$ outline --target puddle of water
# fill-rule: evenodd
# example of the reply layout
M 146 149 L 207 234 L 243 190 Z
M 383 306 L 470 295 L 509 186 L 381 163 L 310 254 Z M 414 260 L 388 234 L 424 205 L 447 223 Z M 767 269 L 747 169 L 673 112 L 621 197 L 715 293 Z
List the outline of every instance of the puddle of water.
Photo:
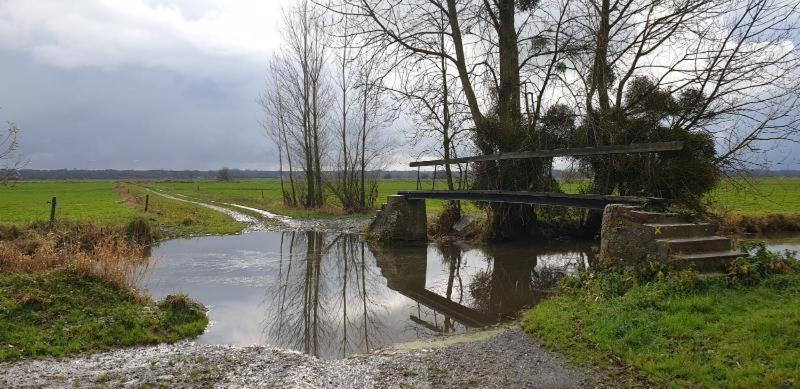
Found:
M 156 261 L 144 285 L 158 300 L 171 293 L 185 293 L 209 307 L 211 326 L 196 340 L 200 343 L 245 345 L 258 344 L 294 349 L 324 358 L 337 358 L 393 344 L 430 338 L 446 333 L 456 333 L 510 319 L 521 309 L 531 306 L 548 296 L 547 289 L 561 276 L 589 263 L 590 243 L 577 242 L 541 245 L 504 245 L 481 247 L 466 245 L 439 246 L 432 244 L 391 248 L 372 247 L 358 235 L 301 231 L 275 232 L 261 231 L 241 235 L 203 237 L 165 242 L 151 251 Z

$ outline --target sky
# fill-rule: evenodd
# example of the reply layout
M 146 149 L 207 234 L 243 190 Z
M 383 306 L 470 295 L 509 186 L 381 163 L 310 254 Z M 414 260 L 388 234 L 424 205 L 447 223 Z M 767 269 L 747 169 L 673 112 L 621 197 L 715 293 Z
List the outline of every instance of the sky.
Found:
M 22 129 L 20 143 L 29 168 L 126 169 L 215 169 L 225 166 L 254 169 L 275 168 L 274 154 L 259 124 L 262 113 L 256 101 L 265 84 L 266 58 L 280 44 L 276 27 L 280 14 L 280 1 L 202 0 L 2 0 L 0 7 L 0 122 L 13 121 Z
M 217 169 L 224 166 L 245 169 L 277 169 L 277 156 L 259 124 L 263 114 L 256 101 L 264 88 L 267 58 L 279 45 L 280 38 L 276 28 L 281 16 L 281 6 L 293 1 L 211 0 L 1 0 L 0 8 L 0 122 L 14 122 L 22 129 L 20 143 L 29 169 Z M 785 144 L 769 155 L 773 168 L 800 169 L 800 146 Z M 412 151 L 399 148 L 395 160 L 411 157 Z M 402 133 L 399 127 L 392 130 L 402 144 Z M 396 162 L 391 168 L 402 168 L 403 162 Z

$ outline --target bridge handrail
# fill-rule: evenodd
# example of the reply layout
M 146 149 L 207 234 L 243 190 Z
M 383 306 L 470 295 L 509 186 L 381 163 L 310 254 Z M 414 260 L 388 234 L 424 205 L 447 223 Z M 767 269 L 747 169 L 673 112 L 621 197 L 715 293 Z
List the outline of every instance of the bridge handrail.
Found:
M 618 145 L 578 148 L 566 148 L 547 150 L 541 150 L 525 152 L 513 152 L 488 155 L 464 157 L 446 160 L 442 159 L 411 162 L 409 167 L 432 166 L 463 163 L 514 159 L 544 158 L 572 156 L 604 155 L 613 154 L 642 153 L 646 153 L 670 151 L 681 151 L 684 147 L 684 142 L 680 141 L 673 141 L 669 142 L 641 143 L 626 145 Z

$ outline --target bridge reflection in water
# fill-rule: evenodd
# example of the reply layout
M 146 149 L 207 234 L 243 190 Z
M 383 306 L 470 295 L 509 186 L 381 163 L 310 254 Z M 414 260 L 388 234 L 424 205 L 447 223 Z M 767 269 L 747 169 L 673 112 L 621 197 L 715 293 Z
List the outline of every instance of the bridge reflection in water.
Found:
M 477 247 L 466 245 L 447 245 L 425 244 L 397 247 L 385 247 L 370 245 L 357 235 L 339 235 L 305 231 L 282 233 L 275 281 L 264 296 L 264 305 L 267 311 L 263 323 L 265 343 L 295 349 L 325 358 L 342 357 L 353 353 L 368 352 L 395 342 L 402 342 L 481 327 L 512 318 L 520 309 L 534 305 L 549 294 L 548 290 L 560 276 L 588 263 L 590 249 L 586 244 L 512 245 Z

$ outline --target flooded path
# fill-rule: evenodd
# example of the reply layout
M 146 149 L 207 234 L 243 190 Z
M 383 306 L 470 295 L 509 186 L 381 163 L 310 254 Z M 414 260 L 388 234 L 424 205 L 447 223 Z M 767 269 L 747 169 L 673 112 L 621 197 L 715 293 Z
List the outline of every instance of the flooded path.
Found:
M 171 194 L 149 188 L 144 188 L 149 192 L 162 197 L 172 200 L 193 204 L 225 214 L 237 222 L 244 224 L 245 226 L 244 232 L 252 231 L 263 230 L 264 226 L 261 220 L 252 216 L 248 215 L 244 213 L 235 211 L 226 207 L 218 206 L 196 200 L 180 194 Z
M 393 344 L 432 338 L 445 334 L 459 333 L 515 318 L 517 313 L 546 297 L 549 289 L 558 278 L 588 264 L 590 248 L 588 243 L 481 246 L 424 244 L 394 248 L 372 247 L 358 235 L 295 230 L 291 231 L 257 231 L 241 235 L 204 237 L 164 242 L 152 251 L 156 261 L 144 286 L 157 300 L 170 293 L 185 293 L 208 306 L 211 325 L 197 341 L 201 344 L 263 345 L 290 349 L 329 359 L 367 352 Z

